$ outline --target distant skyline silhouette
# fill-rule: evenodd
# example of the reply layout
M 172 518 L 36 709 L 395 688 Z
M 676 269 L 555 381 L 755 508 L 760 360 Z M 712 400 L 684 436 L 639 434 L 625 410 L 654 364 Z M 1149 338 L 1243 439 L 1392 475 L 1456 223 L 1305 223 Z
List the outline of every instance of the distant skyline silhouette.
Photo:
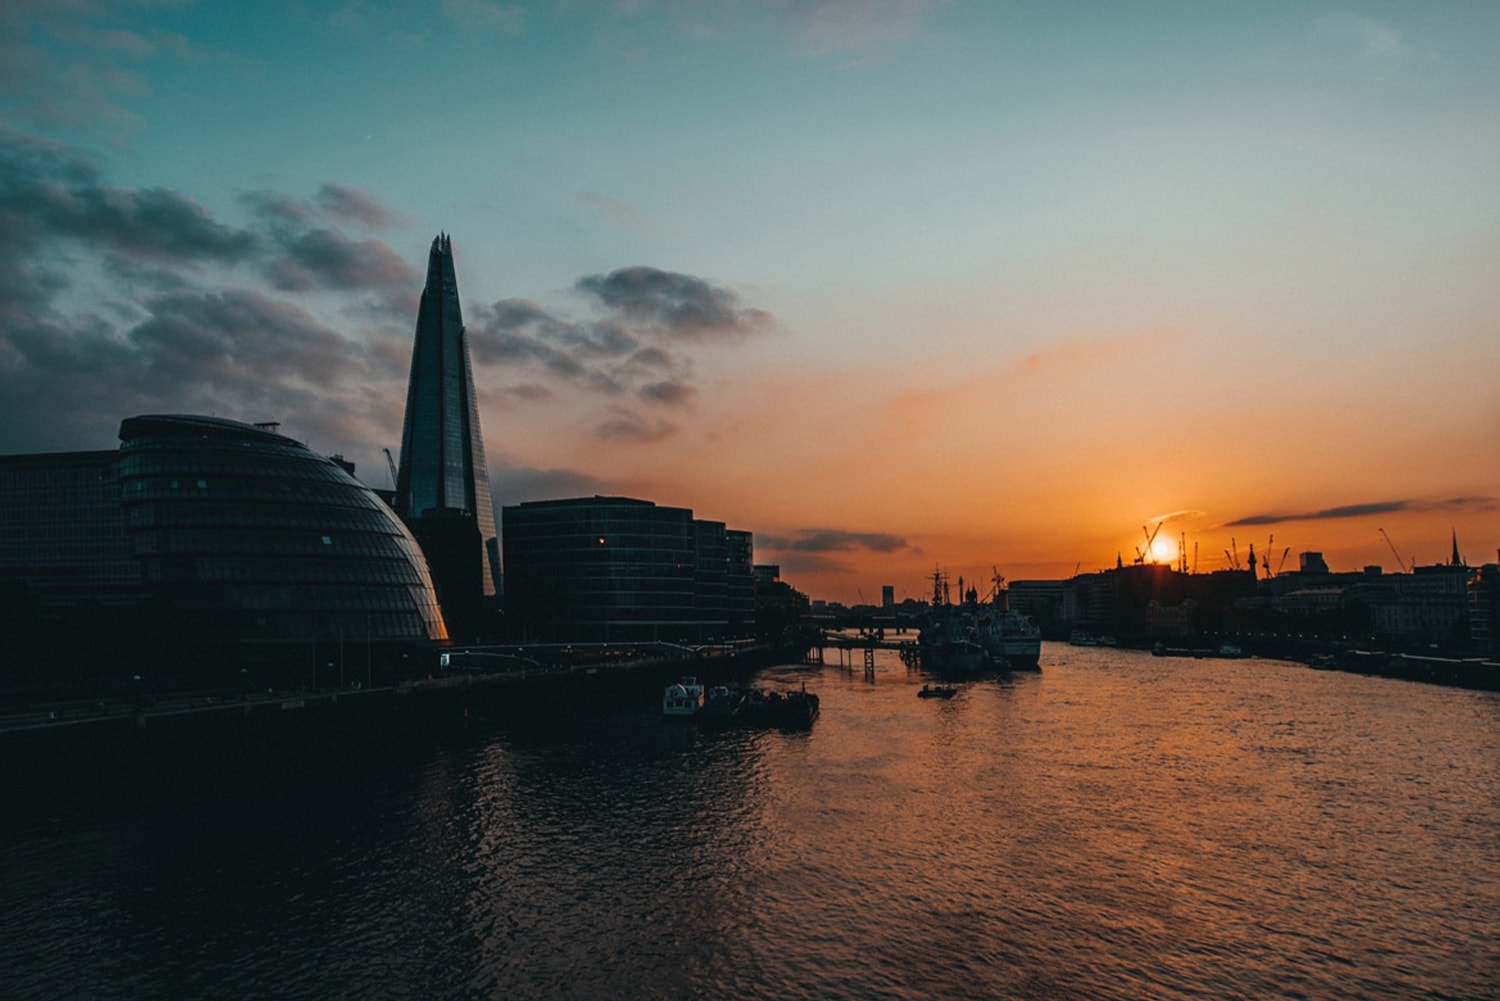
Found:
M 921 596 L 934 566 L 967 579 L 1057 577 L 1127 562 L 1155 529 L 1157 558 L 1176 560 L 1183 541 L 1200 571 L 1227 566 L 1224 549 L 1321 551 L 1336 570 L 1404 563 L 1446 562 L 1453 532 L 1470 563 L 1493 561 L 1500 543 L 1500 284 L 1500 67 L 1500 9 L 1488 4 L 1217 7 L 822 1 L 781 5 L 746 3 L 345 5 L 328 11 L 102 3 L 85 9 L 21 0 L 0 14 L 0 452 L 112 449 L 122 416 L 190 412 L 269 422 L 321 453 L 347 455 L 370 486 L 389 488 L 383 449 L 398 453 L 422 262 L 433 232 L 453 236 L 494 504 L 608 493 L 707 511 L 756 533 L 756 556 L 808 594 L 847 602 Z

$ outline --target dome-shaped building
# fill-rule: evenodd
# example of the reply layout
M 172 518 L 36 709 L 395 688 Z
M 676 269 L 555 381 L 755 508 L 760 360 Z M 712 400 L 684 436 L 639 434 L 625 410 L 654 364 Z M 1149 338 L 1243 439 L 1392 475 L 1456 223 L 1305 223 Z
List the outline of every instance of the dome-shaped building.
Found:
M 347 681 L 392 677 L 405 654 L 449 638 L 422 550 L 390 507 L 343 466 L 268 428 L 218 418 L 176 415 L 130 417 L 121 424 L 119 451 L 9 457 L 0 462 L 0 496 L 14 517 L 0 535 L 0 577 L 14 606 L 31 610 L 7 635 L 53 663 L 29 659 L 31 678 L 96 672 L 170 674 L 180 682 L 212 685 L 240 675 L 257 682 L 336 685 L 348 659 Z M 85 669 L 60 663 L 71 657 L 102 662 Z
M 119 476 L 125 530 L 151 593 L 180 629 L 196 633 L 195 620 L 205 620 L 214 633 L 233 635 L 245 642 L 307 639 L 440 640 L 447 636 L 420 548 L 394 512 L 369 488 L 336 463 L 269 429 L 216 418 L 192 416 L 141 416 L 122 423 Z

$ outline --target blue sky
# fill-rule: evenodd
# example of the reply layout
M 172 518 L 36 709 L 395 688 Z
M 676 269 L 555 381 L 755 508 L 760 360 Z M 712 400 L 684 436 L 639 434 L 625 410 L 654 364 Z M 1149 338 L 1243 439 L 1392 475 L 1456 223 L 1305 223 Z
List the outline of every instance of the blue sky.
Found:
M 812 592 L 848 600 L 890 582 L 915 595 L 934 564 L 974 575 L 997 563 L 1012 577 L 1057 575 L 1130 557 L 1141 523 L 1171 515 L 1168 532 L 1217 555 L 1243 521 L 1275 520 L 1277 544 L 1327 551 L 1334 566 L 1390 561 L 1379 526 L 1431 563 L 1455 528 L 1480 561 L 1497 546 L 1500 259 L 1500 8 L 1492 4 L 973 3 L 912 0 L 351 3 L 339 6 L 19 1 L 0 13 L 0 225 L 8 277 L 0 280 L 0 452 L 111 447 L 121 417 L 179 410 L 268 421 L 321 451 L 346 453 L 383 486 L 382 445 L 394 448 L 426 246 L 439 230 L 453 237 L 498 501 L 603 491 L 649 497 L 756 531 L 759 555 Z

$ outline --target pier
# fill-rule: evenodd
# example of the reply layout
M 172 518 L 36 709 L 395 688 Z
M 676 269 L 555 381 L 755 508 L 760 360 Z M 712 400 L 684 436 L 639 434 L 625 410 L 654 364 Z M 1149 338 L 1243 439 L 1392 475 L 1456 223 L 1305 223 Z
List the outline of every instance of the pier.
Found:
M 826 663 L 826 650 L 833 649 L 837 651 L 838 663 L 841 668 L 852 671 L 854 667 L 855 651 L 859 651 L 865 673 L 874 674 L 875 650 L 898 650 L 903 662 L 910 666 L 915 663 L 917 647 L 915 641 L 910 639 L 886 639 L 883 629 L 874 632 L 862 631 L 856 634 L 823 631 L 808 652 L 808 661 L 820 664 Z

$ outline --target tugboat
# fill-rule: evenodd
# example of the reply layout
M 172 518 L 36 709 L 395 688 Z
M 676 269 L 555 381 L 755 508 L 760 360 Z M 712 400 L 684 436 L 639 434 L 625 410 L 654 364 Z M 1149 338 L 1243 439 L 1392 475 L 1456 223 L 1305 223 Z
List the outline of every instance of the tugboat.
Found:
M 919 635 L 919 654 L 924 665 L 938 670 L 959 673 L 1038 669 L 1041 640 L 1040 628 L 1026 616 L 1009 608 L 1008 591 L 999 572 L 994 572 L 992 591 L 987 601 L 981 603 L 974 587 L 964 590 L 962 577 L 959 582 L 961 600 L 956 605 L 949 600 L 947 578 L 940 570 L 933 573 L 933 599 Z

